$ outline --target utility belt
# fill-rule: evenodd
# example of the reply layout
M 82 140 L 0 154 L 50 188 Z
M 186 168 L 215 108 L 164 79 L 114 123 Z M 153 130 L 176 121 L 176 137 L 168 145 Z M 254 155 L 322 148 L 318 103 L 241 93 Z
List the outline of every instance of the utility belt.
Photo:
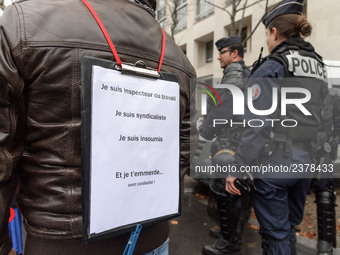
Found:
M 310 142 L 294 140 L 290 141 L 290 145 L 289 142 L 278 142 L 274 141 L 274 142 L 278 148 L 282 148 L 284 149 L 289 143 L 289 145 L 291 149 L 295 149 L 305 151 L 310 151 L 311 148 L 310 143 Z
M 306 151 L 313 154 L 316 152 L 316 147 L 314 152 L 313 150 L 313 146 L 311 146 L 311 140 L 300 140 L 294 139 L 290 137 L 285 134 L 279 133 L 275 133 L 271 132 L 270 138 L 263 148 L 262 155 L 265 156 L 270 156 L 276 149 L 280 148 L 284 150 L 284 156 L 288 158 L 291 154 L 291 150 L 294 149 L 299 150 Z
M 284 156 L 289 157 L 291 154 L 291 150 L 293 149 L 305 151 L 311 153 L 311 155 L 319 161 L 322 157 L 323 159 L 328 152 L 334 161 L 337 156 L 337 152 L 339 141 L 339 137 L 334 138 L 333 136 L 329 137 L 325 136 L 324 132 L 320 132 L 315 138 L 308 140 L 299 140 L 291 138 L 284 134 L 276 133 L 272 132 L 269 140 L 264 147 L 262 155 L 266 156 L 270 156 L 275 150 L 275 149 L 280 148 L 284 150 Z

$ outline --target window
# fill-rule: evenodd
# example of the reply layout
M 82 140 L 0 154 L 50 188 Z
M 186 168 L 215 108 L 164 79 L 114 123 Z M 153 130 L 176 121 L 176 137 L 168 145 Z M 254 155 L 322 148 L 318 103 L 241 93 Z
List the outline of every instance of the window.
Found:
M 158 7 L 156 11 L 156 18 L 160 24 L 163 29 L 166 29 L 166 0 L 159 0 L 157 4 Z
M 213 47 L 214 45 L 212 40 L 206 43 L 206 62 L 208 63 L 213 61 Z
M 247 37 L 247 27 L 243 27 L 241 31 L 241 40 L 244 41 Z
M 210 14 L 214 11 L 214 6 L 211 4 L 214 4 L 214 0 L 196 0 L 196 20 L 199 20 Z M 205 1 L 209 1 L 209 3 L 207 2 Z
M 196 68 L 207 67 L 209 68 L 207 69 L 204 68 L 204 75 L 206 75 L 210 74 L 209 70 L 211 69 L 211 73 L 214 73 L 213 72 L 212 68 L 213 68 L 212 62 L 213 63 L 214 44 L 213 42 L 214 38 L 214 34 L 215 33 L 211 32 L 201 36 L 200 38 L 196 38 L 195 41 L 194 51 L 196 56 L 194 65 Z M 202 73 L 198 74 L 202 76 Z
M 181 48 L 181 49 L 186 56 L 187 49 L 186 44 L 183 45 L 179 47 Z
M 187 0 L 178 0 L 178 5 L 176 9 L 177 12 L 178 22 L 175 28 L 175 32 L 177 32 L 185 28 L 186 28 L 187 20 Z
M 240 34 L 241 38 L 242 43 L 245 39 L 246 39 L 248 35 L 247 34 L 248 30 L 247 26 L 245 27 L 243 27 Z M 244 45 L 244 49 L 246 52 L 247 46 L 247 44 Z M 237 33 L 238 35 L 238 31 L 237 29 Z

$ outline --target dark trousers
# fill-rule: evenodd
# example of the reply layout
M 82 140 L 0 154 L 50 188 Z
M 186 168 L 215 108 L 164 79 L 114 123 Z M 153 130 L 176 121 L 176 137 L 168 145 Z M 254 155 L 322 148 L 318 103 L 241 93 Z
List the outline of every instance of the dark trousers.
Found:
M 262 246 L 264 250 L 264 254 L 273 255 L 294 255 L 295 237 L 295 226 L 299 225 L 303 218 L 304 209 L 306 198 L 310 185 L 312 174 L 308 173 L 302 174 L 298 173 L 294 174 L 285 174 L 277 175 L 276 178 L 256 178 L 254 182 L 256 189 L 251 195 L 256 216 L 261 228 L 262 238 Z M 282 165 L 289 166 L 293 164 L 313 164 L 314 161 L 308 152 L 295 150 L 291 150 L 291 155 L 287 157 L 282 149 L 277 149 L 270 157 L 266 158 L 262 161 L 262 165 Z
M 255 181 L 256 191 L 252 193 L 252 200 L 256 216 L 264 236 L 268 245 L 266 248 L 268 252 L 266 254 L 285 255 L 290 255 L 291 247 L 295 242 L 295 226 L 299 225 L 302 221 L 306 197 L 311 179 L 256 179 Z

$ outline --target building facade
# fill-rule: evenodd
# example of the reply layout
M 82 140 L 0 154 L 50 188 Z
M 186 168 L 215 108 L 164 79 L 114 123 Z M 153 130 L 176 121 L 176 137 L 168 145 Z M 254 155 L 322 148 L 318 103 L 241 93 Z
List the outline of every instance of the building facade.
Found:
M 231 23 L 231 16 L 233 4 L 233 0 L 159 0 L 156 17 L 166 32 L 171 33 L 172 18 L 171 17 L 175 4 L 178 23 L 173 31 L 175 41 L 187 55 L 197 72 L 197 76 L 208 80 L 215 78 L 221 78 L 222 72 L 218 59 L 218 52 L 214 44 L 219 38 L 230 36 L 232 32 Z M 340 25 L 340 0 L 305 0 L 305 13 L 313 28 L 312 35 L 306 39 L 312 43 L 323 58 L 327 60 L 340 60 Z M 240 30 L 243 39 L 249 36 L 257 25 L 258 27 L 246 43 L 244 60 L 249 67 L 258 58 L 261 47 L 264 47 L 263 57 L 268 54 L 266 43 L 265 30 L 262 23 L 258 24 L 265 13 L 266 5 L 266 0 L 247 0 L 235 1 L 239 2 L 238 9 L 242 9 L 236 13 L 234 21 L 236 33 Z M 279 0 L 268 0 L 268 7 L 269 9 L 279 2 Z M 249 7 L 242 10 L 245 1 Z

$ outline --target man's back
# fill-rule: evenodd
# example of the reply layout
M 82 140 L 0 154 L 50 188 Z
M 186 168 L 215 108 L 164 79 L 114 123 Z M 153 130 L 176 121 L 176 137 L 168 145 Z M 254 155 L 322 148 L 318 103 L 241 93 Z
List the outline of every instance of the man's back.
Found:
M 81 123 L 80 112 L 80 62 L 85 55 L 114 60 L 112 53 L 99 27 L 89 11 L 80 0 L 42 1 L 31 0 L 18 3 L 6 10 L 1 21 L 0 84 L 0 118 L 6 123 L 0 125 L 0 184 L 11 181 L 12 185 L 7 185 L 5 189 L 1 189 L 1 197 L 12 194 L 15 185 L 16 165 L 20 164 L 21 191 L 19 195 L 19 206 L 25 218 L 25 223 L 28 234 L 40 238 L 59 239 L 80 237 L 82 224 L 80 157 L 80 127 Z M 122 62 L 134 63 L 142 59 L 148 67 L 157 69 L 161 53 L 162 43 L 162 31 L 156 20 L 144 6 L 131 1 L 117 0 L 90 2 L 101 19 L 117 50 Z M 182 171 L 188 166 L 190 143 L 190 130 L 195 119 L 190 116 L 189 103 L 194 97 L 190 90 L 190 78 L 195 77 L 195 72 L 187 59 L 177 46 L 167 38 L 165 56 L 162 67 L 162 71 L 178 74 L 181 97 L 181 155 Z M 167 235 L 167 230 L 158 228 L 160 235 L 154 234 L 155 242 L 144 242 L 143 252 L 149 251 L 155 243 L 164 241 Z M 0 247 L 7 243 L 0 240 Z M 7 207 L 1 204 L 1 208 Z

